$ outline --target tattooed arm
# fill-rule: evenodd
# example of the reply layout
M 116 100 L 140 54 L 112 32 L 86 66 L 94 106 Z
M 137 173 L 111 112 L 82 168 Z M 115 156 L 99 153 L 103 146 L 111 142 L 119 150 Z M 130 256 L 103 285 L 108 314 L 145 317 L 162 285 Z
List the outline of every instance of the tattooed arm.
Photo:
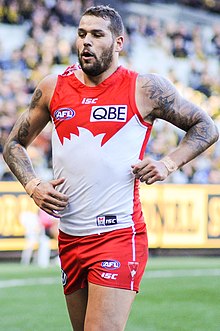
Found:
M 49 115 L 48 110 L 44 109 L 44 111 L 39 111 L 40 100 L 42 97 L 42 91 L 38 88 L 35 92 L 32 98 L 31 103 L 29 107 L 20 117 L 15 124 L 4 147 L 4 151 L 3 155 L 6 162 L 11 170 L 24 187 L 25 187 L 28 182 L 36 176 L 30 160 L 26 150 L 28 146 L 34 139 L 47 123 L 49 120 Z
M 145 76 L 139 77 L 137 89 L 137 105 L 144 119 L 149 122 L 153 122 L 157 118 L 162 119 L 187 132 L 184 137 L 175 150 L 169 153 L 165 158 L 160 161 L 156 161 L 149 158 L 146 158 L 138 164 L 133 166 L 133 171 L 137 177 L 149 184 L 163 180 L 173 171 L 177 169 L 193 159 L 203 152 L 215 142 L 218 140 L 218 131 L 213 121 L 207 113 L 195 104 L 183 98 L 178 92 L 171 82 L 159 75 L 154 74 L 150 74 Z
M 50 101 L 56 82 L 55 76 L 48 76 L 39 84 L 34 93 L 29 107 L 20 117 L 15 124 L 4 147 L 3 157 L 13 173 L 24 187 L 27 188 L 27 184 L 34 180 L 38 181 L 38 185 L 34 191 L 34 194 L 31 194 L 36 204 L 50 214 L 57 217 L 60 216 L 56 213 L 65 207 L 66 203 L 61 201 L 67 201 L 67 197 L 55 190 L 56 186 L 62 183 L 65 179 L 53 180 L 48 183 L 43 183 L 38 180 L 27 152 L 27 148 L 31 143 L 43 129 L 50 120 L 50 115 L 48 109 Z

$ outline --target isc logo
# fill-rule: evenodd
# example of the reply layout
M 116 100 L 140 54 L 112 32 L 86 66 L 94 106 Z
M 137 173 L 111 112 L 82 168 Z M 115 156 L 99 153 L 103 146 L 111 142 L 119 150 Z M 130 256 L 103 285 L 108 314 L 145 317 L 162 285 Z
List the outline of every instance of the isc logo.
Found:
M 116 280 L 116 279 L 118 275 L 118 274 L 107 273 L 103 272 L 101 275 L 102 278 Z
M 97 216 L 97 226 L 109 226 L 117 224 L 117 216 L 110 215 L 106 215 L 104 216 Z
M 69 108 L 60 108 L 54 112 L 54 117 L 58 120 L 68 120 L 74 117 L 75 115 L 75 111 L 73 109 Z
M 96 104 L 96 103 L 98 99 L 99 98 L 83 98 L 82 103 L 83 104 Z
M 110 121 L 125 122 L 127 118 L 127 105 L 112 105 L 108 106 L 93 106 L 91 112 L 90 120 L 91 122 L 102 121 Z

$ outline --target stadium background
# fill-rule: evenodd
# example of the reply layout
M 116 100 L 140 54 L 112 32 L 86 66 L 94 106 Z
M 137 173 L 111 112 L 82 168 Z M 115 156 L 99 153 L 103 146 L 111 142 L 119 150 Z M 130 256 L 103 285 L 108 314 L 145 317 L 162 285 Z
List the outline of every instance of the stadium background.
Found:
M 69 331 L 70 327 L 61 287 L 59 265 L 55 265 L 56 241 L 50 240 L 52 250 L 50 264 L 42 269 L 33 258 L 31 265 L 20 264 L 21 251 L 27 243 L 24 237 L 25 229 L 20 220 L 20 215 L 27 211 L 37 215 L 38 210 L 8 169 L 2 159 L 2 149 L 6 138 L 17 117 L 27 107 L 36 84 L 45 75 L 53 72 L 58 73 L 77 60 L 74 44 L 75 29 L 82 10 L 93 4 L 103 3 L 115 6 L 123 17 L 126 28 L 126 44 L 120 59 L 122 64 L 141 73 L 154 72 L 164 74 L 172 80 L 186 97 L 199 104 L 210 114 L 220 129 L 220 1 L 207 0 L 179 1 L 134 1 L 28 0 L 0 0 L 0 263 L 0 329 L 11 331 Z M 220 325 L 219 305 L 220 289 L 219 285 L 220 267 L 219 263 L 220 241 L 220 149 L 219 142 L 204 154 L 174 174 L 164 183 L 149 187 L 142 185 L 141 192 L 144 212 L 148 227 L 150 248 L 150 259 L 142 282 L 141 291 L 135 302 L 125 331 L 219 331 Z M 146 152 L 155 158 L 160 158 L 182 138 L 182 132 L 158 120 L 154 127 L 153 134 Z M 49 125 L 28 149 L 38 175 L 45 179 L 52 178 L 51 165 L 50 127 Z M 38 243 L 34 249 L 38 250 Z

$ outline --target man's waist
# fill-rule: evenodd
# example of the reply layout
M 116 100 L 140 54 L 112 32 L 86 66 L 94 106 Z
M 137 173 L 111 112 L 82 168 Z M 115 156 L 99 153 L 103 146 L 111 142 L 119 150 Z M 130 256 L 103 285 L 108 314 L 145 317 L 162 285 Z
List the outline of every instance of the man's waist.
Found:
M 117 229 L 125 228 L 133 225 L 133 221 L 131 215 L 124 215 L 106 214 L 102 214 L 95 217 L 82 219 L 76 218 L 62 217 L 60 221 L 60 229 L 64 232 L 73 235 L 83 235 L 96 234 L 111 231 Z

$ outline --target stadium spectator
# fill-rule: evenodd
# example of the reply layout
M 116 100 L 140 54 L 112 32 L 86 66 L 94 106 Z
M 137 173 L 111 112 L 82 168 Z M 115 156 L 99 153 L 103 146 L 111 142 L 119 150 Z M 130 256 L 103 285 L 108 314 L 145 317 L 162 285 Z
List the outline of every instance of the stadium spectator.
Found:
M 38 251 L 37 262 L 40 267 L 44 268 L 48 267 L 51 261 L 51 244 L 50 239 L 53 239 L 57 241 L 58 237 L 58 219 L 53 217 L 49 215 L 45 212 L 43 210 L 39 209 L 39 215 L 38 213 L 40 231 L 39 232 L 39 247 Z M 55 261 L 59 263 L 59 258 L 57 257 Z
M 4 23 L 15 24 L 20 24 L 22 21 L 22 19 L 19 13 L 19 6 L 18 1 L 14 0 L 11 0 L 6 2 L 7 4 L 8 5 L 4 7 L 4 14 L 3 19 Z
M 183 58 L 184 58 L 188 57 L 188 53 L 186 48 L 185 45 L 184 40 L 182 36 L 175 36 L 173 39 L 172 49 L 172 53 L 174 57 Z
M 40 229 L 38 215 L 33 211 L 23 211 L 20 215 L 20 222 L 24 228 L 24 232 L 25 240 L 24 249 L 22 250 L 21 259 L 21 263 L 25 265 L 29 265 L 32 261 L 36 261 L 36 257 L 39 241 L 39 237 Z

